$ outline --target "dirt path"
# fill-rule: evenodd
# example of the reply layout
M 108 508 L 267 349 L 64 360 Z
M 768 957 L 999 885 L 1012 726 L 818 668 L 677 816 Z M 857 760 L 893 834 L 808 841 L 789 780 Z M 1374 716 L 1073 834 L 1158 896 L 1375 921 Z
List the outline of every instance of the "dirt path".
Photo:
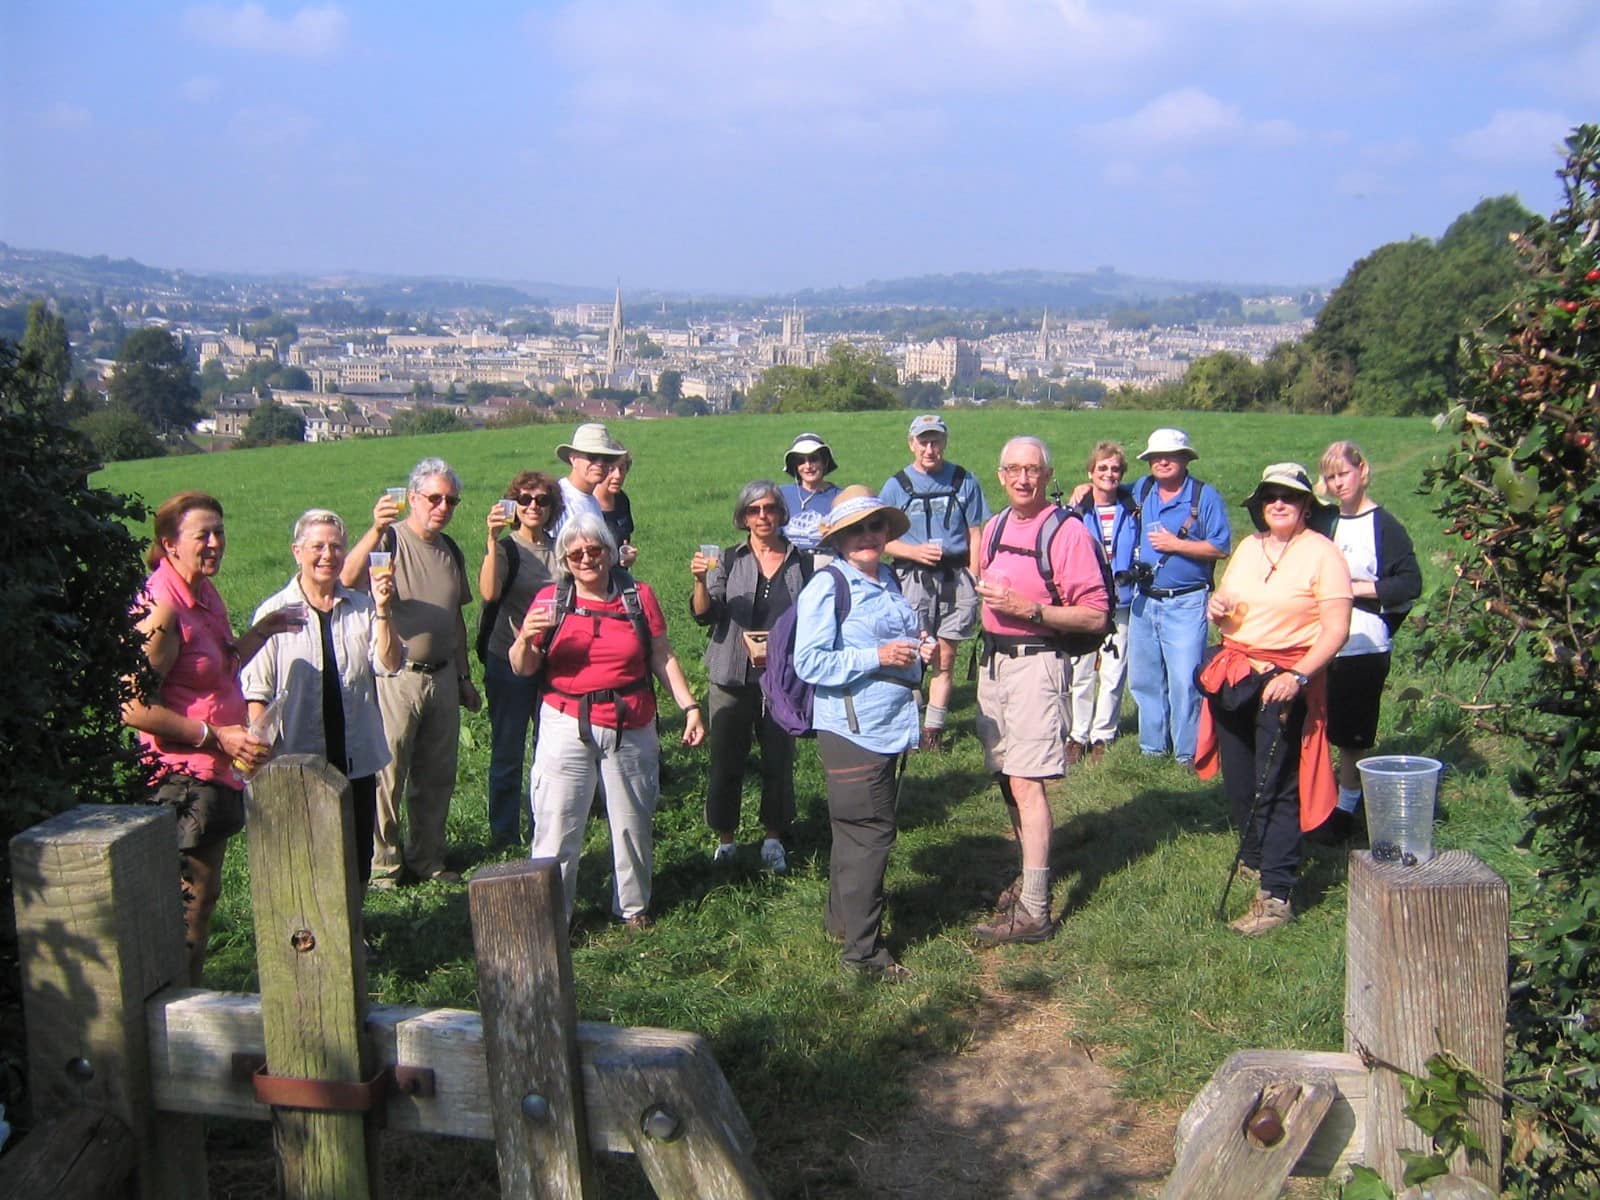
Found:
M 1098 1200 L 1155 1195 L 1172 1164 L 1172 1135 L 1182 1108 L 1165 1109 L 1121 1099 L 1115 1092 L 1117 1077 L 1074 1040 L 1072 1019 L 1058 1003 L 991 994 L 982 1007 L 974 1041 L 966 1051 L 925 1064 L 908 1083 L 916 1099 L 904 1115 L 850 1157 L 871 1195 L 883 1197 L 938 1197 L 942 1200 L 992 1200 L 1002 1197 Z

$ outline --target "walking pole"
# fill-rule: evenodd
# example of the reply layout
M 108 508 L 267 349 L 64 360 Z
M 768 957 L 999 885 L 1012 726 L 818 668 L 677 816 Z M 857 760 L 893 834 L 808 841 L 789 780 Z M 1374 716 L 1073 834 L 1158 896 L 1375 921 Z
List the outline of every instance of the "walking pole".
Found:
M 1225 921 L 1227 901 L 1249 839 L 1254 831 L 1261 795 L 1269 778 L 1275 769 L 1285 738 L 1288 710 L 1286 706 L 1280 705 L 1277 725 L 1266 756 L 1256 776 L 1248 816 L 1240 835 L 1239 845 L 1227 877 L 1217 910 L 1217 918 Z

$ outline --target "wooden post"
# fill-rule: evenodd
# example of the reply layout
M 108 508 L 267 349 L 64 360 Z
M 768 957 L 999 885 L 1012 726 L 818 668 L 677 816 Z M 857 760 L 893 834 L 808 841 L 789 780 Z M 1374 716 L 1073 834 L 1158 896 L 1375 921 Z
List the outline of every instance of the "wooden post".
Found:
M 158 807 L 79 806 L 14 836 L 10 847 L 34 1116 L 41 1121 L 81 1105 L 100 1106 L 132 1129 L 138 1148 L 138 1182 L 144 1198 L 206 1196 L 203 1130 L 200 1120 L 157 1115 L 151 1092 L 144 1002 L 187 972 L 178 873 L 177 838 L 173 813 Z
M 275 1077 L 357 1084 L 376 1075 L 363 1026 L 367 1003 L 365 959 L 361 937 L 360 890 L 353 855 L 353 817 L 348 780 L 317 756 L 289 755 L 273 760 L 251 780 L 246 800 L 251 886 L 268 1072 Z M 363 1112 L 273 1107 L 273 1127 L 279 1162 L 280 1195 L 292 1200 L 311 1197 L 347 1200 L 377 1196 L 381 1185 L 375 1123 Z
M 1490 1096 L 1472 1105 L 1468 1120 L 1487 1148 L 1487 1156 L 1454 1164 L 1453 1170 L 1480 1180 L 1498 1193 L 1501 1163 L 1501 1114 L 1497 1088 L 1503 1079 L 1509 920 L 1507 885 L 1487 865 L 1468 852 L 1455 849 L 1414 867 L 1376 862 L 1368 851 L 1353 852 L 1350 859 L 1345 1021 L 1347 1050 L 1374 1059 L 1363 1161 L 1398 1190 L 1403 1168 L 1397 1149 L 1432 1150 L 1428 1137 L 1404 1117 L 1402 1083 L 1392 1067 L 1423 1076 L 1427 1057 L 1440 1049 L 1450 1050 L 1490 1085 Z
M 52 1200 L 106 1200 L 127 1195 L 127 1183 L 137 1163 L 137 1150 L 131 1130 L 121 1121 L 103 1110 L 80 1107 L 36 1126 L 21 1143 L 0 1158 L 0 1197 L 48 1197 Z
M 579 1055 L 576 1006 L 563 891 L 557 861 L 543 858 L 491 867 L 478 872 L 468 886 L 488 1082 L 502 1196 L 570 1200 L 600 1195 L 591 1159 Z

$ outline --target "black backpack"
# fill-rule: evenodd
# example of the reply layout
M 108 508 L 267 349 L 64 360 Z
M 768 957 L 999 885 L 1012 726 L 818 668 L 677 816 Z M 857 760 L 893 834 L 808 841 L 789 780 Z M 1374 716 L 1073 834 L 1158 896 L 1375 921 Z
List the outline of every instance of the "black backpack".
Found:
M 520 556 L 509 534 L 498 540 L 496 553 L 503 549 L 507 556 L 507 571 L 498 596 L 492 600 L 484 601 L 481 606 L 475 640 L 475 651 L 480 662 L 488 663 L 488 647 L 492 636 L 494 623 L 498 616 L 503 602 L 517 576 L 520 566 Z
M 1075 520 L 1084 525 L 1093 546 L 1107 600 L 1107 607 L 1101 627 L 1097 631 L 1051 633 L 1046 640 L 1058 645 L 1063 653 L 1073 657 L 1096 652 L 1114 630 L 1115 591 L 1110 563 L 1101 540 L 1094 531 L 1088 529 L 1080 512 L 1052 504 L 1038 525 L 1035 546 L 1021 547 L 1004 544 L 1001 538 L 1011 512 L 1009 506 L 997 517 L 985 546 L 982 563 L 985 567 L 1001 552 L 1030 557 L 1044 584 L 1052 606 L 1061 606 L 1063 600 L 1055 581 L 1050 552 L 1054 539 L 1066 521 Z
M 962 520 L 961 529 L 971 528 L 971 520 L 958 492 L 970 474 L 961 465 L 953 465 L 953 475 L 949 486 L 937 486 L 926 491 L 917 491 L 912 486 L 911 480 L 906 470 L 897 471 L 893 478 L 910 497 L 912 502 L 920 501 L 923 505 L 926 525 L 932 528 L 932 500 L 947 497 L 953 501 L 946 511 L 944 525 L 945 529 L 950 529 L 949 517 L 951 512 L 959 510 Z

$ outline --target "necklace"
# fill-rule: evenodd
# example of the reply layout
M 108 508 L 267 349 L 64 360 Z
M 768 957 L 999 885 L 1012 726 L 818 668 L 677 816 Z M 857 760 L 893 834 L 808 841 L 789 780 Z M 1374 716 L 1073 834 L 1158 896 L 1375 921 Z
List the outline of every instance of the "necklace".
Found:
M 1264 577 L 1263 582 L 1269 581 L 1298 536 L 1298 532 L 1284 543 L 1277 557 L 1273 558 L 1270 553 L 1269 546 L 1274 539 L 1268 537 L 1263 546 L 1263 555 L 1268 563 L 1268 569 Z

